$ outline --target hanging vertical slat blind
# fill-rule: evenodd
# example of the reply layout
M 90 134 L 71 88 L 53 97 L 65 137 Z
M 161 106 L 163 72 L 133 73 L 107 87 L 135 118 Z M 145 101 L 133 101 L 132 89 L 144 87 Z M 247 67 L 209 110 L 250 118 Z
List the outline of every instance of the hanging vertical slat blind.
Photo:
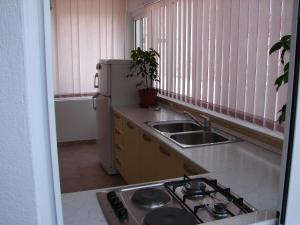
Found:
M 96 63 L 100 59 L 124 59 L 125 27 L 125 14 L 126 6 L 124 0 L 54 0 L 52 11 L 52 31 L 54 59 L 53 61 L 55 66 L 54 73 L 54 89 L 56 96 L 69 96 L 88 95 L 95 91 L 93 84 Z
M 154 4 L 146 6 L 147 33 L 146 33 L 147 47 L 152 47 L 158 50 L 161 55 L 159 70 L 161 82 L 157 85 L 163 95 L 251 122 L 271 129 L 283 130 L 276 122 L 278 111 L 286 101 L 286 87 L 277 92 L 274 86 L 274 82 L 283 69 L 279 61 L 279 54 L 268 55 L 269 48 L 284 35 L 291 33 L 292 10 L 293 0 L 162 0 Z

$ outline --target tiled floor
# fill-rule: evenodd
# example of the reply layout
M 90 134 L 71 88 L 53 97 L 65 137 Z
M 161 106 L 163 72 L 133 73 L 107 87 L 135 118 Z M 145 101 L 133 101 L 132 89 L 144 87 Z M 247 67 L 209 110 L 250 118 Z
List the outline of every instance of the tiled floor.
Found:
M 61 185 L 61 189 L 62 193 L 74 192 L 101 188 L 115 186 L 124 185 L 126 184 L 122 177 L 118 175 L 111 176 L 106 174 L 100 165 L 99 159 L 99 155 L 97 152 L 97 148 L 96 143 L 82 143 L 78 144 L 70 144 L 58 147 L 59 156 L 60 176 Z

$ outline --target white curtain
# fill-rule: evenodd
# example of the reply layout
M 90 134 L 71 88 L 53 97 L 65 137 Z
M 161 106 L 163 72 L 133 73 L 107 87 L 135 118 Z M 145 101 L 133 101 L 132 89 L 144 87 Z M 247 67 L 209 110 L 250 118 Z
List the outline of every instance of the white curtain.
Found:
M 291 33 L 291 27 L 293 0 L 162 0 L 146 7 L 147 27 L 146 33 L 147 47 L 153 47 L 161 53 L 159 73 L 160 71 L 161 81 L 158 85 L 164 95 L 241 119 L 269 128 L 282 131 L 282 127 L 277 124 L 278 111 L 286 101 L 286 86 L 277 93 L 274 84 L 277 76 L 282 73 L 282 67 L 279 61 L 279 54 L 268 55 L 268 52 L 272 45 L 284 35 Z
M 54 66 L 54 87 L 56 96 L 69 96 L 88 95 L 95 91 L 93 84 L 94 75 L 96 71 L 96 64 L 99 59 L 124 59 L 125 43 L 125 20 L 126 4 L 125 0 L 53 0 L 52 17 L 52 27 Z

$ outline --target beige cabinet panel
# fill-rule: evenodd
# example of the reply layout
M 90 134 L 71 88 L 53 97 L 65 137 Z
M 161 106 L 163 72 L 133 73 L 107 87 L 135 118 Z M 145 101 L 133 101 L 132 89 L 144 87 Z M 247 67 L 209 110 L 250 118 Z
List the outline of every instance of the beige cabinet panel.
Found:
M 174 150 L 163 144 L 157 139 L 147 133 L 142 131 L 131 122 L 119 115 L 114 113 L 113 117 L 114 121 L 114 141 L 115 163 L 118 170 L 128 184 L 153 181 L 178 177 L 182 177 L 184 174 L 189 175 L 202 174 L 208 172 L 198 166 L 192 163 L 183 157 L 177 154 Z
M 160 179 L 159 172 L 160 172 L 158 167 L 157 166 L 157 160 L 159 152 L 159 143 L 154 138 L 147 134 L 143 133 L 140 136 L 141 142 L 140 146 L 140 150 L 141 156 L 140 160 L 141 167 L 140 165 L 141 173 L 141 181 L 144 182 L 159 180 Z
M 156 160 L 159 169 L 159 173 L 160 179 L 165 179 L 179 177 L 183 175 L 182 171 L 182 167 L 183 161 L 175 154 L 173 150 L 162 144 L 160 144 L 159 147 L 159 153 Z
M 140 152 L 139 145 L 140 141 L 139 134 L 139 129 L 131 123 L 128 121 L 124 121 L 124 140 L 123 138 L 124 146 L 124 159 L 122 163 L 125 165 L 123 165 L 124 171 L 124 179 L 130 184 L 136 183 L 140 182 Z

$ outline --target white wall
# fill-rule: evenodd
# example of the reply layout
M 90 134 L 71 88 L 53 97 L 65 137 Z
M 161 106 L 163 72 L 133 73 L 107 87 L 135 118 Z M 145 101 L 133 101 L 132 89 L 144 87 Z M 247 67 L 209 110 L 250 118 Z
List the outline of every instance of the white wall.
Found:
M 0 225 L 54 225 L 61 224 L 61 208 L 56 200 L 60 198 L 59 185 L 52 180 L 58 180 L 57 169 L 57 157 L 55 151 L 51 152 L 50 135 L 51 131 L 49 111 L 54 116 L 53 108 L 47 103 L 49 94 L 53 94 L 47 81 L 46 75 L 49 71 L 45 64 L 47 60 L 45 37 L 49 27 L 44 28 L 44 23 L 49 24 L 49 12 L 44 18 L 44 9 L 49 9 L 48 1 L 32 0 L 21 1 L 17 0 L 0 0 L 0 7 L 0 133 L 0 221 Z M 53 158 L 54 163 L 50 162 Z
M 92 106 L 92 98 L 69 98 L 63 99 L 56 99 L 55 102 L 56 126 L 57 128 L 57 142 L 65 142 L 85 140 L 92 140 L 97 138 L 96 128 L 96 112 Z

